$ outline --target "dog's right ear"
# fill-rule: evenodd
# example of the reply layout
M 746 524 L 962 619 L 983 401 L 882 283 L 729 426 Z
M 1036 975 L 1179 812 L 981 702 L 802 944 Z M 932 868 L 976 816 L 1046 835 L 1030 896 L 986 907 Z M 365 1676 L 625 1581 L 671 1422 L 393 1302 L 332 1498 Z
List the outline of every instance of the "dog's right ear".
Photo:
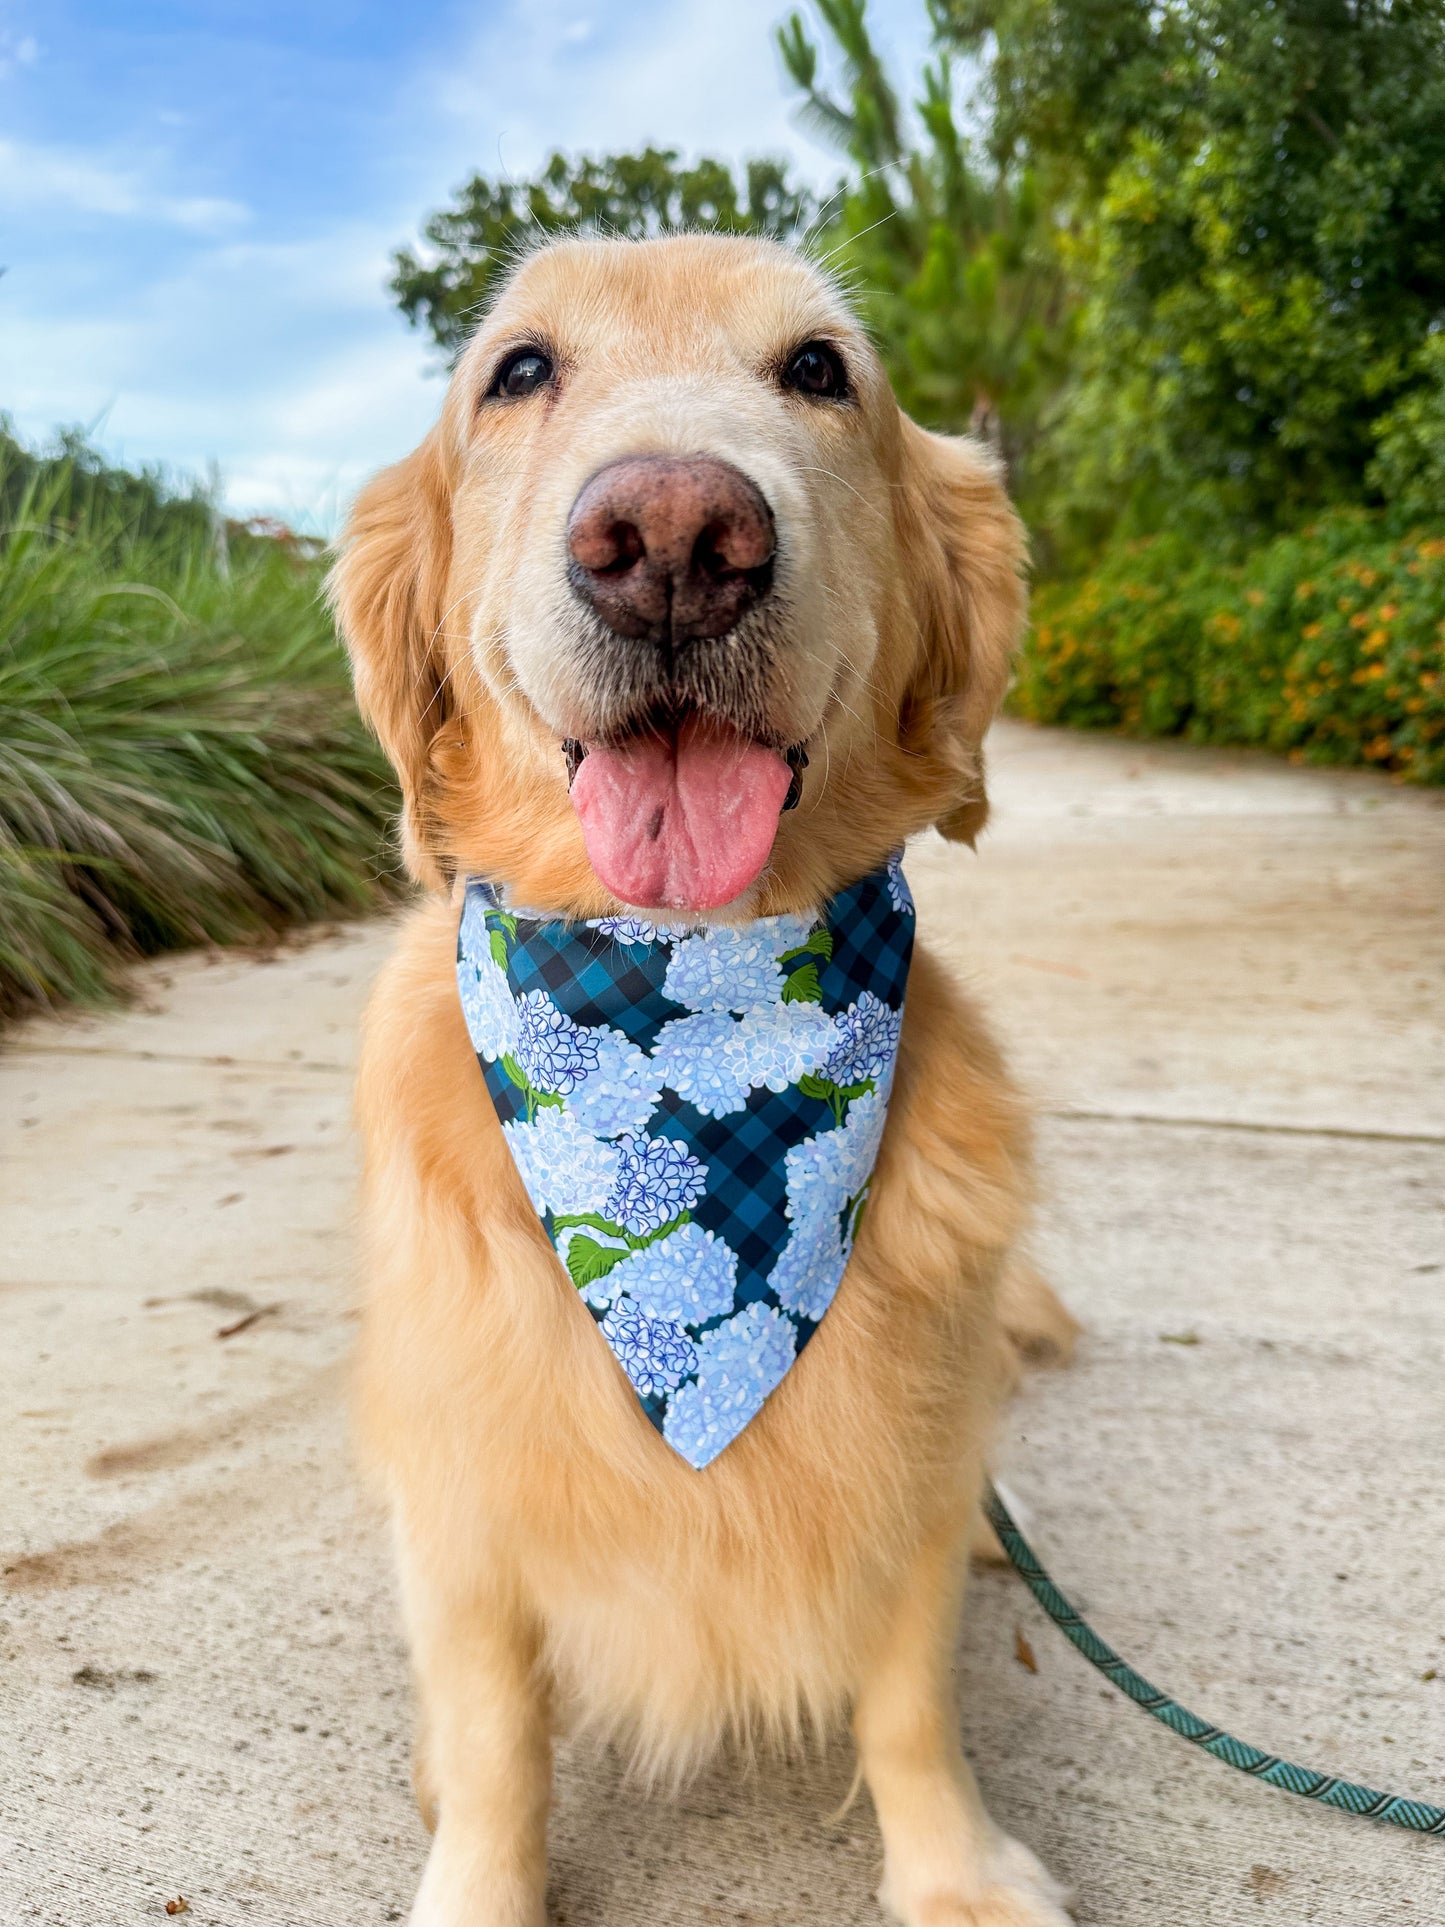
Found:
M 403 800 L 401 834 L 403 855 L 411 875 L 430 887 L 445 887 L 447 879 L 433 846 L 433 745 L 450 712 L 443 627 L 452 548 L 451 483 L 439 429 L 433 431 L 411 456 L 381 472 L 363 490 L 352 508 L 328 582 L 328 595 L 350 654 L 358 706 L 376 733 L 399 779 Z
M 944 807 L 934 821 L 943 837 L 972 845 L 988 816 L 981 744 L 1007 686 L 1011 657 L 1022 632 L 1027 604 L 1025 580 L 1026 546 L 1022 526 L 1009 501 L 998 462 L 984 448 L 969 439 L 927 432 L 905 417 L 901 421 L 902 467 L 894 504 L 906 578 L 922 649 L 902 708 L 911 748 L 920 768 L 929 761 L 941 776 Z

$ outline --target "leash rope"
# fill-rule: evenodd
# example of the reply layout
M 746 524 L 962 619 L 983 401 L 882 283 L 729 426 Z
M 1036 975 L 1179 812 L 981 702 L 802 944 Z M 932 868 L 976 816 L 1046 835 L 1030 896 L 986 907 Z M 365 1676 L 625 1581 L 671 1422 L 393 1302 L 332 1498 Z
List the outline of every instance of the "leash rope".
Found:
M 1011 1562 L 1042 1608 L 1075 1647 L 1123 1694 L 1174 1732 L 1239 1771 L 1304 1798 L 1335 1808 L 1422 1834 L 1445 1837 L 1445 1810 L 1418 1800 L 1379 1791 L 1294 1764 L 1249 1745 L 1187 1710 L 1132 1669 L 1082 1618 L 1039 1561 L 991 1483 L 985 1489 L 984 1509 Z

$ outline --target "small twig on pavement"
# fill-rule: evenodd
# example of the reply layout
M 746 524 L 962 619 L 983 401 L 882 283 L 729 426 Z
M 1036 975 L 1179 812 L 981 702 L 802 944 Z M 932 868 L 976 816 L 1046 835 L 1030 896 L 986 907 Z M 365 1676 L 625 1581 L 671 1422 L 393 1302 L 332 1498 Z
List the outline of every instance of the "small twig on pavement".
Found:
M 226 1340 L 245 1331 L 261 1320 L 277 1313 L 283 1308 L 279 1301 L 255 1309 L 229 1324 L 217 1329 L 215 1336 L 221 1340 Z

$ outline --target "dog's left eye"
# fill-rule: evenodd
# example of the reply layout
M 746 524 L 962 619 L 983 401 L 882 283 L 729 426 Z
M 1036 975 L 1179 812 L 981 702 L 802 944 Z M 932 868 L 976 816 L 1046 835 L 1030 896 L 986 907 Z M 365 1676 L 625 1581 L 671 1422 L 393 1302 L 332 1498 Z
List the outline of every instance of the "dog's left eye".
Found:
M 782 371 L 782 385 L 810 398 L 841 399 L 848 395 L 847 375 L 841 356 L 829 343 L 814 339 L 793 351 Z
M 551 380 L 553 373 L 553 364 L 547 356 L 536 348 L 528 348 L 517 352 L 508 357 L 497 371 L 489 391 L 489 395 L 510 399 L 519 398 L 531 394 Z

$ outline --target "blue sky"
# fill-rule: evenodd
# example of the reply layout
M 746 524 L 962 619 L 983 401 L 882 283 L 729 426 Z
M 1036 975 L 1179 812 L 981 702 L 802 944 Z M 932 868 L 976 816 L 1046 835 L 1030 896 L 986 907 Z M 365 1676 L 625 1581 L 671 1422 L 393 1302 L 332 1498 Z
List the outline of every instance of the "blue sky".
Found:
M 218 463 L 229 506 L 328 530 L 361 478 L 419 438 L 440 402 L 436 352 L 398 316 L 385 290 L 389 256 L 472 170 L 524 175 L 553 149 L 600 152 L 653 142 L 696 154 L 787 154 L 816 182 L 832 181 L 838 163 L 798 129 L 770 34 L 789 0 L 489 0 L 468 7 L 431 0 L 251 0 L 0 0 L 0 408 L 33 440 L 64 424 L 95 424 L 102 446 L 131 462 L 156 461 L 196 473 Z M 898 78 L 912 82 L 927 48 L 923 0 L 873 0 L 869 17 Z

